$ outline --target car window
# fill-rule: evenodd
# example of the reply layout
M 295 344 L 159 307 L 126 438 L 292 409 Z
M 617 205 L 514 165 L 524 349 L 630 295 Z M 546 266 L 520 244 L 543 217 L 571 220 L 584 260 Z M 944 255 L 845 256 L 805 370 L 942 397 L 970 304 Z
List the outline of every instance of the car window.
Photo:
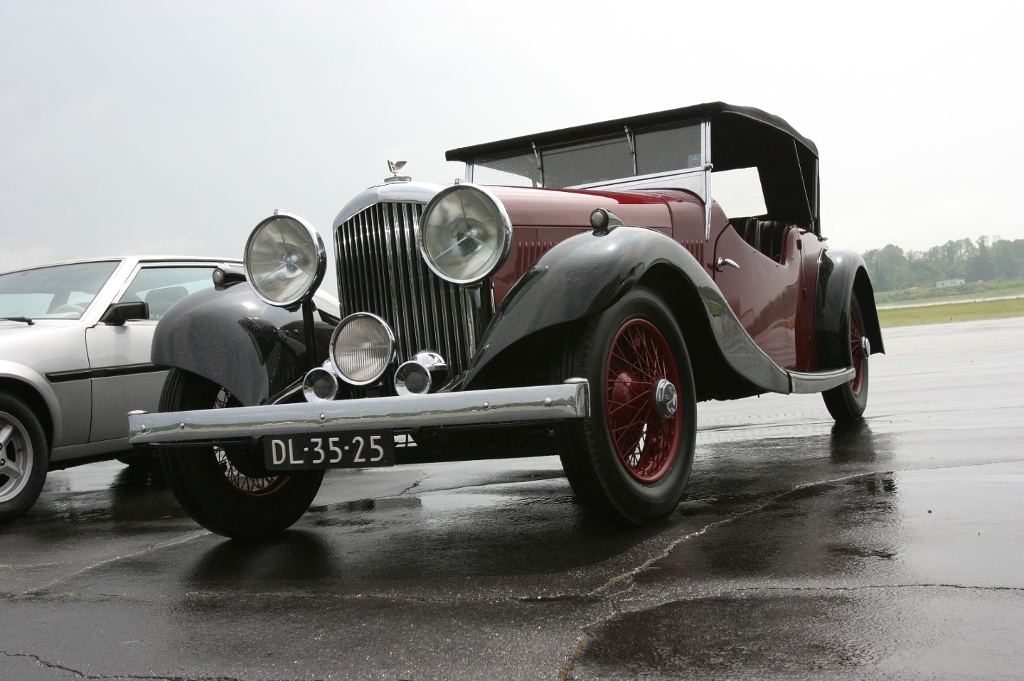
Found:
M 149 318 L 153 320 L 160 319 L 171 306 L 188 295 L 213 286 L 212 275 L 214 266 L 205 267 L 142 267 L 117 302 L 132 302 L 143 301 L 149 304 Z
M 681 127 L 640 132 L 635 135 L 638 174 L 643 175 L 674 170 L 697 168 L 701 168 L 701 128 L 700 124 Z
M 95 296 L 107 281 L 120 261 L 115 260 L 52 266 L 0 274 L 0 317 L 26 317 L 36 319 L 79 319 L 89 307 Z
M 718 203 L 728 217 L 732 218 L 765 216 L 767 211 L 758 169 L 754 167 L 712 172 L 712 183 L 711 187 L 713 199 Z
M 632 176 L 634 172 L 630 146 L 625 134 L 612 139 L 575 145 L 558 149 L 542 151 L 542 158 L 545 187 L 566 187 Z
M 486 185 L 519 186 L 535 187 L 540 186 L 540 173 L 537 163 L 537 157 L 532 153 L 497 158 L 477 160 L 473 165 L 473 182 Z

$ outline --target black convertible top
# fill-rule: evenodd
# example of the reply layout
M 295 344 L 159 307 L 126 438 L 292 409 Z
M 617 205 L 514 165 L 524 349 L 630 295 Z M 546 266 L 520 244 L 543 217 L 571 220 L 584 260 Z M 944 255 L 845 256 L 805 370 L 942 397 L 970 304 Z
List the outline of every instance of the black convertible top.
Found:
M 814 143 L 799 133 L 783 119 L 756 108 L 732 105 L 722 102 L 712 102 L 680 108 L 550 131 L 455 149 L 446 152 L 446 160 L 470 163 L 477 159 L 500 156 L 511 153 L 531 149 L 531 145 L 550 146 L 621 133 L 625 125 L 634 130 L 663 125 L 709 118 L 714 124 L 715 120 L 754 123 L 757 128 L 762 126 L 784 133 L 803 146 L 817 158 L 818 152 Z

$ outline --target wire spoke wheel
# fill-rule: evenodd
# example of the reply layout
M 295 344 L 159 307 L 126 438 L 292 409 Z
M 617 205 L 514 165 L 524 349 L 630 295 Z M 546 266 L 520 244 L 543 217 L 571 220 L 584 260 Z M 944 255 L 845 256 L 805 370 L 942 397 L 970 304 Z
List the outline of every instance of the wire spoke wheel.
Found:
M 655 406 L 655 388 L 660 380 L 665 379 L 678 391 L 679 379 L 674 358 L 666 340 L 654 325 L 644 319 L 631 319 L 621 326 L 612 341 L 605 373 L 605 400 L 606 418 L 618 458 L 630 475 L 640 482 L 651 483 L 661 479 L 673 463 L 678 446 L 682 414 L 677 408 L 669 418 L 664 418 Z
M 274 494 L 287 482 L 287 476 L 249 476 L 242 473 L 231 460 L 226 449 L 222 447 L 214 447 L 214 454 L 217 466 L 230 486 L 241 495 L 253 498 L 258 498 Z M 224 408 L 236 406 L 241 406 L 226 389 L 220 387 L 213 408 Z
M 829 413 L 839 422 L 850 422 L 861 418 L 866 408 L 869 384 L 869 359 L 864 342 L 865 327 L 863 314 L 856 293 L 851 291 L 848 322 L 849 336 L 849 356 L 845 355 L 846 347 L 840 348 L 840 357 L 848 357 L 849 364 L 854 370 L 854 377 L 844 384 L 821 393 Z M 845 330 L 840 330 L 836 342 L 845 344 L 846 340 Z
M 287 472 L 276 475 L 265 469 L 260 449 L 241 444 L 227 444 L 220 446 L 183 446 L 161 450 L 161 465 L 175 498 L 193 519 L 211 531 L 228 537 L 258 539 L 279 534 L 296 522 L 308 508 L 319 488 L 323 477 L 323 470 Z M 181 411 L 241 407 L 241 403 L 224 388 L 198 375 L 172 368 L 165 382 L 160 401 L 160 411 Z
M 850 388 L 854 395 L 860 395 L 864 381 L 865 357 L 862 339 L 861 326 L 859 316 L 851 304 L 849 325 L 851 336 L 850 342 L 851 346 L 852 365 L 855 370 L 855 376 L 850 383 Z
M 554 380 L 585 377 L 591 386 L 591 417 L 563 428 L 564 448 L 561 457 L 564 471 L 579 503 L 617 522 L 644 524 L 662 519 L 676 509 L 688 482 L 695 447 L 696 427 L 696 395 L 686 344 L 676 319 L 658 293 L 637 286 L 569 337 Z

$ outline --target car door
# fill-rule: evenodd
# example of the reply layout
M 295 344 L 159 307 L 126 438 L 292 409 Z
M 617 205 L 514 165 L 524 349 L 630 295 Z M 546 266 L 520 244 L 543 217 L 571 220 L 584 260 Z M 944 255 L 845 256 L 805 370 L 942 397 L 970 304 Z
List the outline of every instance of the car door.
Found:
M 780 222 L 750 219 L 751 238 L 760 248 L 756 248 L 730 224 L 718 234 L 714 249 L 714 279 L 732 309 L 757 345 L 782 368 L 795 369 L 797 365 L 796 328 L 802 260 L 798 228 Z M 745 221 L 740 227 L 745 233 L 748 227 Z M 755 240 L 754 229 L 760 237 Z
M 192 293 L 213 286 L 212 275 L 214 264 L 176 263 L 142 263 L 114 302 L 146 301 L 149 306 L 150 318 L 145 320 L 130 320 L 121 325 L 98 324 L 86 331 L 86 341 L 92 377 L 92 418 L 89 442 L 95 442 L 128 437 L 127 412 L 138 409 L 155 412 L 167 370 L 151 365 L 150 352 L 156 324 L 174 303 Z

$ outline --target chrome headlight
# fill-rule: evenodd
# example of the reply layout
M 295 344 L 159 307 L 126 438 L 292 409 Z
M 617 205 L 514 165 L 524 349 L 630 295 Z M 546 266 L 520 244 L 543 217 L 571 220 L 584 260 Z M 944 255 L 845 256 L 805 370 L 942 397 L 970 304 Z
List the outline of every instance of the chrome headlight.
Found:
M 442 190 L 427 205 L 422 215 L 418 237 L 419 247 L 428 266 L 440 277 L 455 284 L 470 284 L 481 280 L 491 274 L 502 264 L 510 248 L 512 237 L 512 224 L 501 201 L 488 191 L 475 185 L 459 184 Z
M 243 260 L 248 282 L 255 294 L 267 304 L 282 307 L 289 307 L 303 301 L 313 294 L 323 278 L 326 268 L 326 251 L 322 240 L 316 230 L 300 217 L 286 214 L 277 214 L 260 222 L 250 235 L 245 247 Z
M 393 358 L 395 341 L 393 333 L 384 320 L 370 313 L 355 313 L 342 320 L 333 332 L 330 347 L 330 359 L 338 375 L 352 385 L 366 385 L 375 381 L 383 374 Z

